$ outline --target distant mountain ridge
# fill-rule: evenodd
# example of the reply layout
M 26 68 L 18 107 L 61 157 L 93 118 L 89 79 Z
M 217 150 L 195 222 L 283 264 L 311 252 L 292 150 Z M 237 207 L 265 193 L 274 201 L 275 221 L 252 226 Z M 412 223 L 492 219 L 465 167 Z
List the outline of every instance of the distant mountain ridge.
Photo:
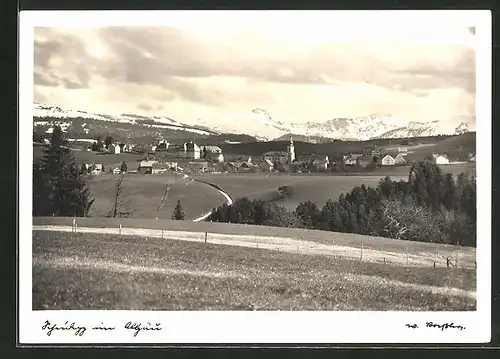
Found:
M 381 138 L 402 138 L 457 134 L 461 134 L 475 131 L 475 125 L 459 118 L 460 124 L 444 123 L 439 121 L 421 122 L 409 122 L 395 118 L 389 114 L 374 114 L 365 117 L 345 118 L 334 118 L 324 122 L 315 122 L 295 123 L 287 124 L 273 119 L 265 110 L 258 108 L 249 113 L 198 119 L 195 125 L 190 125 L 165 116 L 147 116 L 130 113 L 123 113 L 119 115 L 101 114 L 78 110 L 67 110 L 56 106 L 33 103 L 34 126 L 50 126 L 51 122 L 55 121 L 65 129 L 69 129 L 83 134 L 119 131 L 121 135 L 128 137 L 137 135 L 144 136 L 191 138 L 219 137 L 224 138 L 228 141 L 250 140 L 255 139 L 263 141 L 280 140 L 294 136 L 298 140 L 315 143 L 329 142 L 333 140 L 351 140 L 358 141 Z

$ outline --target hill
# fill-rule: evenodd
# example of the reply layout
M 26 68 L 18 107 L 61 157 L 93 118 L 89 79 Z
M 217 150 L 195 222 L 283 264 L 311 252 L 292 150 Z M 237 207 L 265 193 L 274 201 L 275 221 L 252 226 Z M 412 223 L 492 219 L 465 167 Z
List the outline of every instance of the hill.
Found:
M 337 141 L 325 143 L 311 143 L 298 141 L 294 141 L 295 150 L 296 154 L 305 153 L 314 153 L 318 155 L 327 155 L 333 158 L 339 158 L 342 154 L 353 153 L 361 153 L 365 150 L 370 150 L 376 147 L 381 149 L 392 150 L 397 150 L 398 147 L 403 147 L 422 158 L 433 153 L 442 153 L 446 154 L 453 160 L 460 160 L 464 161 L 468 159 L 468 153 L 476 151 L 476 132 L 471 132 L 459 135 L 406 138 L 387 138 L 373 139 L 365 141 Z M 288 139 L 281 141 L 254 142 L 235 144 L 221 144 L 220 146 L 225 154 L 236 156 L 249 155 L 259 157 L 264 153 L 270 151 L 284 151 L 289 143 Z
M 307 253 L 307 240 L 301 240 L 304 249 L 299 253 L 217 244 L 211 239 L 205 243 L 174 239 L 170 233 L 168 239 L 146 235 L 132 236 L 97 233 L 66 233 L 34 230 L 33 235 L 33 309 L 46 309 L 203 310 L 412 310 L 475 310 L 475 270 L 459 268 L 407 267 L 367 261 L 351 260 L 345 257 L 313 255 Z M 196 223 L 177 224 L 192 226 Z M 167 227 L 173 222 L 164 223 Z

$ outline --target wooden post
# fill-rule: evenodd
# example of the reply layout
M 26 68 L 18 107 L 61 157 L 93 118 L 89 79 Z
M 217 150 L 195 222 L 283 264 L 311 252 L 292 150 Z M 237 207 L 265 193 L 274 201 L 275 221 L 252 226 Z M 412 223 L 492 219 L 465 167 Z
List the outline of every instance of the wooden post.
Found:
M 76 216 L 74 216 L 72 224 L 72 232 L 75 232 Z
M 384 264 L 386 264 L 386 260 L 384 256 L 383 260 Z
M 205 237 L 204 240 L 206 244 L 207 242 L 207 237 L 208 233 L 206 231 L 205 233 Z
M 364 245 L 362 242 L 361 246 L 361 250 L 360 261 L 364 260 L 363 259 L 363 251 Z
M 455 264 L 455 268 L 458 268 L 458 250 L 456 251 Z
M 433 266 L 435 269 L 436 265 L 436 262 L 434 261 Z
M 164 239 L 164 231 L 162 228 L 161 233 L 161 238 Z
M 120 222 L 119 227 L 119 234 L 121 235 L 122 230 L 122 226 Z

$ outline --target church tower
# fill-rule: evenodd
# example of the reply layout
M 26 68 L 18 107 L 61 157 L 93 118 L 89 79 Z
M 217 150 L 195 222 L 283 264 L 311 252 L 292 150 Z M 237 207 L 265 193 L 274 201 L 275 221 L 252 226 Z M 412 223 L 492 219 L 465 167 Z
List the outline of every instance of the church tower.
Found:
M 291 135 L 290 138 L 290 143 L 288 147 L 288 155 L 289 163 L 291 164 L 295 159 L 295 152 L 294 148 L 293 139 Z

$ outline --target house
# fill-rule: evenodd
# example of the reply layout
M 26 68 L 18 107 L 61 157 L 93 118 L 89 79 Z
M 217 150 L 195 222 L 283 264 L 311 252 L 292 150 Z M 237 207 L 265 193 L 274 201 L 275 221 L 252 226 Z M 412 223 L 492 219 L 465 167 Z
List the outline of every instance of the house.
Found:
M 253 165 L 248 162 L 240 161 L 235 162 L 235 164 L 239 171 L 247 172 L 253 169 L 254 167 Z
M 396 157 L 394 159 L 395 165 L 399 165 L 406 164 L 407 162 L 403 154 L 402 153 L 398 153 Z
M 359 167 L 363 168 L 368 166 L 375 162 L 374 160 L 374 156 L 370 155 L 365 155 L 357 157 L 356 161 L 356 165 Z
M 345 166 L 355 166 L 357 162 L 357 158 L 363 156 L 362 154 L 350 154 L 348 155 L 343 155 L 342 158 Z
M 188 164 L 191 170 L 197 172 L 206 172 L 208 169 L 208 162 L 204 161 L 205 162 L 200 162 L 196 161 L 198 162 L 189 162 L 189 164 Z
M 166 166 L 157 162 L 156 162 L 152 164 L 151 170 L 151 174 L 162 174 L 167 172 L 167 170 Z
M 250 156 L 239 156 L 237 159 L 238 162 L 245 162 L 252 163 L 252 157 Z
M 282 163 L 283 163 L 287 162 L 288 158 L 288 153 L 284 151 L 271 151 L 264 153 L 261 157 L 262 161 L 268 159 L 274 163 L 276 161 Z
M 274 166 L 273 162 L 268 159 L 267 159 L 259 162 L 258 165 L 261 170 L 265 172 L 269 172 L 273 171 L 274 167 Z
M 121 153 L 124 146 L 124 144 L 110 144 L 107 149 L 109 153 L 119 154 Z
M 138 172 L 144 174 L 152 174 L 153 172 L 153 164 L 157 163 L 157 161 L 141 161 L 138 168 Z
M 191 142 L 184 144 L 184 151 L 187 158 L 194 159 L 200 159 L 201 150 L 199 146 L 195 143 Z
M 152 151 L 154 152 L 158 152 L 167 151 L 169 147 L 170 143 L 168 143 L 168 141 L 163 140 L 159 140 L 157 144 L 152 146 Z
M 315 168 L 319 171 L 324 171 L 328 169 L 329 161 L 327 156 L 325 159 L 314 159 L 312 163 Z
M 437 165 L 442 164 L 449 164 L 450 162 L 449 158 L 445 155 L 437 154 L 433 154 L 432 157 L 432 162 Z
M 87 172 L 91 174 L 92 175 L 99 175 L 103 173 L 104 168 L 102 164 L 85 164 L 85 165 Z
M 119 167 L 115 167 L 112 171 L 113 174 L 121 174 L 122 172 L 120 168 Z
M 123 152 L 132 152 L 134 148 L 134 145 L 130 144 L 124 144 L 123 148 Z
M 168 168 L 168 169 L 177 171 L 178 167 L 178 163 L 176 162 L 165 162 L 164 165 L 164 167 Z
M 391 166 L 395 165 L 395 161 L 394 157 L 389 154 L 384 155 L 381 160 L 381 165 L 384 166 Z
M 221 148 L 217 146 L 213 146 L 209 145 L 210 146 L 203 146 L 202 148 L 208 158 L 212 158 L 216 157 L 220 154 L 222 154 L 222 150 Z

